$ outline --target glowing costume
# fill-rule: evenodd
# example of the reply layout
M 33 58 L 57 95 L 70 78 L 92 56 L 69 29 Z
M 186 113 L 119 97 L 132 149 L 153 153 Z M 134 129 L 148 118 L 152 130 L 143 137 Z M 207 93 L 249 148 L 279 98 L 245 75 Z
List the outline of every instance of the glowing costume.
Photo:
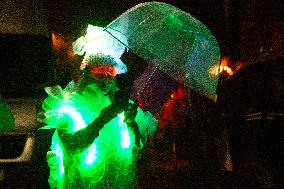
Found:
M 73 45 L 76 54 L 85 55 L 81 68 L 93 74 L 94 78 L 83 77 L 78 90 L 72 83 L 63 90 L 59 87 L 55 88 L 47 88 L 48 96 L 44 103 L 43 107 L 46 112 L 46 123 L 51 127 L 58 128 L 53 137 L 52 152 L 48 156 L 51 172 L 49 180 L 51 187 L 64 188 L 68 187 L 81 188 L 133 188 L 135 180 L 135 163 L 136 153 L 133 149 L 135 140 L 139 142 L 139 132 L 146 138 L 149 130 L 152 135 L 156 127 L 156 121 L 150 113 L 143 112 L 139 109 L 136 117 L 136 103 L 129 103 L 129 93 L 134 77 L 129 72 L 135 71 L 135 66 L 127 68 L 120 59 L 121 55 L 129 48 L 135 54 L 190 88 L 210 98 L 215 100 L 218 80 L 218 74 L 212 74 L 212 68 L 219 68 L 220 58 L 220 51 L 217 41 L 207 27 L 189 14 L 170 5 L 158 2 L 147 2 L 138 5 L 128 10 L 112 22 L 105 28 L 100 28 L 93 26 L 89 26 L 86 35 L 78 39 Z M 109 63 L 101 65 L 89 65 L 94 54 L 95 63 L 99 54 Z M 114 70 L 117 75 L 113 81 Z M 140 128 L 137 132 L 137 124 Z
M 43 108 L 46 116 L 45 121 L 49 127 L 56 128 L 52 141 L 51 151 L 48 153 L 47 157 L 50 168 L 50 174 L 49 181 L 51 188 L 135 188 L 135 161 L 137 157 L 137 150 L 143 145 L 140 139 L 146 138 L 149 131 L 154 131 L 157 123 L 154 117 L 148 112 L 143 112 L 137 107 L 135 103 L 129 100 L 130 95 L 128 89 L 121 88 L 114 74 L 127 73 L 126 68 L 122 61 L 117 59 L 121 56 L 116 56 L 117 51 L 107 52 L 107 48 L 103 48 L 101 51 L 97 49 L 96 53 L 86 50 L 85 57 L 83 61 L 83 78 L 78 87 L 72 80 L 64 90 L 59 86 L 45 88 L 48 95 L 43 104 Z M 82 37 L 74 43 L 75 53 L 78 46 L 81 51 L 81 42 L 88 34 L 84 37 Z M 125 48 L 120 51 L 120 55 L 124 52 Z M 97 41 L 95 40 L 92 45 Z

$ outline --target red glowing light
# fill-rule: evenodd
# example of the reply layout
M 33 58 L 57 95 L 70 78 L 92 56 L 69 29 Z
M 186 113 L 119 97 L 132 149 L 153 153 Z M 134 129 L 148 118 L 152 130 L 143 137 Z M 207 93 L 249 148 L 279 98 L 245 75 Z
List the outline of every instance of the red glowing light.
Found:
M 229 58 L 227 57 L 222 57 L 221 60 L 221 66 L 223 67 L 228 66 L 229 62 Z
M 62 37 L 58 35 L 57 35 L 54 33 L 52 33 L 52 41 L 53 47 L 57 50 L 59 50 L 63 48 L 63 44 L 64 42 Z
M 116 73 L 116 71 L 114 67 L 112 66 L 106 65 L 98 66 L 90 65 L 90 74 L 92 75 L 97 79 L 101 80 L 105 79 L 107 80 L 111 80 L 115 77 Z

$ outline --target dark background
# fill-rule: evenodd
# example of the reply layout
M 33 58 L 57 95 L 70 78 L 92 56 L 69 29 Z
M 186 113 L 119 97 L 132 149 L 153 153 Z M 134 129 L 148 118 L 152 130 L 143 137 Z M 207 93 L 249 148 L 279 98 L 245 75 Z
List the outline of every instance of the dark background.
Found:
M 232 56 L 235 61 L 248 54 L 252 56 L 257 56 L 257 52 L 262 46 L 268 49 L 273 46 L 275 51 L 281 51 L 273 54 L 283 54 L 281 47 L 283 47 L 283 20 L 281 16 L 281 10 L 283 10 L 283 3 L 279 0 L 273 0 L 269 1 L 263 0 L 250 0 L 246 1 L 242 0 L 166 0 L 162 1 L 173 5 L 191 14 L 207 26 L 213 32 L 220 44 L 222 54 Z M 50 27 L 53 31 L 76 38 L 84 32 L 88 23 L 95 25 L 105 26 L 123 12 L 135 5 L 147 1 L 131 0 L 122 0 L 118 2 L 114 0 L 98 1 L 85 0 L 81 1 L 65 1 L 47 0 L 48 16 Z M 279 45 L 275 45 L 273 41 L 278 41 Z M 245 51 L 253 51 L 251 54 Z

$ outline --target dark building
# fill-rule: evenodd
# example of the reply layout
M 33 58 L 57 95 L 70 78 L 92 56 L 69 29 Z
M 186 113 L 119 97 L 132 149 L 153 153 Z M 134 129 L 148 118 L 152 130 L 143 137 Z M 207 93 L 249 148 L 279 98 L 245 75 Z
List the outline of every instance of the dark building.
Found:
M 283 170 L 280 165 L 283 163 L 283 156 L 281 148 L 281 139 L 283 136 L 283 129 L 282 125 L 284 116 L 283 112 L 284 106 L 283 102 L 284 92 L 283 84 L 284 78 L 284 74 L 283 59 L 278 59 L 260 62 L 248 66 L 236 74 L 230 79 L 220 84 L 218 98 L 218 103 L 223 122 L 229 134 L 230 144 L 232 152 L 233 174 L 239 179 L 238 182 L 250 187 L 265 188 L 279 188 L 283 185 L 282 176 Z
M 253 0 L 245 1 L 241 0 L 240 3 L 239 21 L 240 25 L 240 43 L 239 52 L 240 60 L 249 63 L 253 63 L 265 59 L 272 59 L 276 57 L 283 57 L 284 53 L 283 49 L 284 41 L 284 23 L 281 17 L 281 13 L 283 9 L 283 4 L 280 0 L 266 1 L 259 1 Z

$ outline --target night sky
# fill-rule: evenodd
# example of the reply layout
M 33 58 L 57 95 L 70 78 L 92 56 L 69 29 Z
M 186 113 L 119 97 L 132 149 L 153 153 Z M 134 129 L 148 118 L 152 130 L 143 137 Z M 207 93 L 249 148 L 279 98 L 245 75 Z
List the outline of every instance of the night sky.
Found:
M 64 35 L 70 35 L 76 38 L 81 35 L 89 23 L 94 25 L 105 26 L 126 10 L 138 4 L 147 1 L 135 0 L 124 0 L 118 1 L 112 0 L 100 1 L 88 0 L 76 1 L 68 0 L 70 1 L 47 0 L 48 2 L 49 22 L 52 29 L 53 30 Z M 193 0 L 183 0 L 179 1 L 175 0 L 164 0 L 163 2 L 169 3 L 190 13 L 210 28 L 213 33 L 219 34 L 221 30 L 219 26 L 223 19 L 222 10 L 223 9 L 222 0 L 201 0 L 197 1 Z
M 89 23 L 95 25 L 105 26 L 122 13 L 128 9 L 139 3 L 146 2 L 145 0 L 106 0 L 102 1 L 96 0 L 42 0 L 36 1 L 28 0 L 24 1 L 18 0 L 2 0 L 0 3 L 0 20 L 1 22 L 0 33 L 19 33 L 24 32 L 32 34 L 48 34 L 47 29 L 69 37 L 76 38 L 82 34 Z M 270 22 L 283 23 L 283 19 L 281 19 L 281 15 L 283 8 L 283 3 L 279 0 L 260 0 L 256 2 L 255 0 L 246 1 L 240 0 L 163 0 L 160 2 L 165 2 L 173 5 L 191 14 L 207 26 L 221 43 L 226 39 L 226 27 L 224 10 L 225 2 L 229 4 L 228 14 L 229 18 L 229 33 L 233 38 L 236 37 L 235 33 L 238 33 L 239 23 L 240 20 L 247 20 L 254 19 L 261 28 L 266 29 L 270 27 Z

